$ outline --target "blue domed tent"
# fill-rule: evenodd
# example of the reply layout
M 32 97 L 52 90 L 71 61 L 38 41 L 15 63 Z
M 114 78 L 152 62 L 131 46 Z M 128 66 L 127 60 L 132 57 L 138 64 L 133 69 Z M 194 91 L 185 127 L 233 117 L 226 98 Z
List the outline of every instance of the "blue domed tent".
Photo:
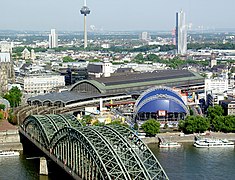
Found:
M 160 118 L 165 119 L 173 118 L 174 120 L 177 119 L 183 119 L 189 112 L 187 107 L 179 94 L 171 89 L 167 87 L 158 86 L 158 87 L 151 88 L 144 92 L 138 99 L 135 105 L 135 118 L 139 120 L 146 120 L 151 118 L 160 119 Z

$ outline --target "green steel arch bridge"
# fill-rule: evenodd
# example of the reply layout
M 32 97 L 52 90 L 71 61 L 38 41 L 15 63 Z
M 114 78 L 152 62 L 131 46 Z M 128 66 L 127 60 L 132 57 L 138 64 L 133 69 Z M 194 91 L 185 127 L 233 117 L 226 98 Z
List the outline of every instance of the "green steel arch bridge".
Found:
M 75 179 L 94 180 L 99 180 L 103 179 L 112 180 L 130 180 L 151 180 L 160 179 L 164 180 L 168 178 L 160 164 L 148 147 L 135 135 L 133 131 L 125 127 L 112 125 L 113 126 L 84 126 L 71 114 L 52 114 L 50 115 L 32 115 L 27 117 L 20 126 L 20 133 L 40 149 L 52 160 L 60 166 Z

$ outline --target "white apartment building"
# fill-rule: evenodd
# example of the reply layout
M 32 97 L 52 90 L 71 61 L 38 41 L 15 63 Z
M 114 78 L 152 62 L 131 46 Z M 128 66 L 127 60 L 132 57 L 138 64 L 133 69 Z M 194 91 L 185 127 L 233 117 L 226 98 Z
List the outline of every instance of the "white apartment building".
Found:
M 228 79 L 226 78 L 218 78 L 216 79 L 205 79 L 205 92 L 211 91 L 214 94 L 220 94 L 226 92 L 224 91 L 228 91 Z
M 53 88 L 60 87 L 64 87 L 65 85 L 65 80 L 64 76 L 56 75 L 44 75 L 40 76 L 32 76 L 24 77 L 24 90 L 26 93 L 39 94 L 43 94 L 48 93 L 53 91 Z

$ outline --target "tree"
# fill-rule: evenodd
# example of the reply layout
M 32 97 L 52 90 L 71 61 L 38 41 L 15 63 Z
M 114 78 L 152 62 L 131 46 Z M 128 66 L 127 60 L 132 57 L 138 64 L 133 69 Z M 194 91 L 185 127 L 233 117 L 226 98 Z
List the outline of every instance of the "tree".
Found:
M 15 107 L 19 106 L 19 105 L 21 102 L 22 94 L 20 90 L 19 91 L 18 87 L 12 87 L 12 88 L 9 92 L 4 95 L 4 98 L 8 100 L 10 103 L 11 107 Z
M 100 123 L 97 119 L 97 121 L 93 123 L 93 126 L 105 126 L 105 123 L 101 122 Z
M 210 121 L 211 123 L 213 119 L 217 116 L 223 116 L 224 112 L 223 108 L 221 106 L 217 105 L 216 105 L 212 107 L 209 107 L 208 110 L 207 115 Z
M 4 116 L 3 112 L 0 112 L 0 119 L 1 121 L 4 117 Z
M 112 121 L 109 125 L 116 125 L 128 127 L 129 126 L 125 123 L 121 123 L 123 122 L 119 119 L 116 119 Z
M 206 118 L 199 116 L 187 116 L 185 120 L 181 120 L 179 123 L 179 129 L 183 131 L 183 132 L 187 134 L 194 133 L 196 132 L 197 133 L 203 132 L 207 130 L 210 126 L 210 124 L 207 118 Z
M 160 132 L 160 123 L 154 119 L 150 119 L 148 120 L 141 125 L 141 127 L 144 131 L 146 134 L 146 135 L 150 136 L 154 136 L 158 133 Z
M 224 128 L 223 126 L 222 131 L 227 133 L 231 132 L 235 132 L 235 116 L 225 116 L 224 119 Z
M 216 132 L 221 131 L 222 131 L 222 128 L 223 130 L 225 125 L 224 122 L 224 116 L 215 116 L 211 121 L 212 130 Z
M 14 114 L 12 109 L 11 109 L 8 116 L 8 122 L 15 125 L 17 124 L 17 120 L 15 115 Z
M 67 57 L 63 57 L 63 62 L 66 62 L 64 63 L 69 62 L 75 62 L 77 60 L 75 60 L 69 56 L 65 56 Z
M 91 59 L 93 60 L 89 60 L 89 62 L 101 62 L 101 60 L 99 59 Z
M 139 54 L 135 56 L 136 61 L 137 60 L 142 60 L 140 61 L 144 60 L 143 54 L 141 53 L 139 53 Z
M 133 127 L 134 130 L 139 130 L 139 126 L 137 122 L 136 121 Z
M 148 56 L 147 54 L 147 59 L 148 61 L 157 62 L 160 60 L 159 56 L 158 56 L 154 54 L 149 54 Z
M 5 110 L 5 106 L 6 107 L 4 104 L 0 104 L 0 110 Z
M 92 120 L 92 117 L 89 115 L 84 115 L 82 118 L 82 122 L 83 120 L 86 124 L 90 124 Z

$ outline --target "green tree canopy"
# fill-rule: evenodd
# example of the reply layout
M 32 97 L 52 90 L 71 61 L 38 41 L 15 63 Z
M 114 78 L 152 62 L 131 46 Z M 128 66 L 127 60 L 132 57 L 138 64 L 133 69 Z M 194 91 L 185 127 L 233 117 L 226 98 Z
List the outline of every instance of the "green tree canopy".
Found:
M 141 53 L 139 53 L 139 54 L 135 56 L 136 61 L 137 60 L 142 60 L 140 61 L 144 60 L 143 54 Z
M 82 122 L 83 120 L 86 124 L 90 124 L 92 120 L 92 117 L 89 115 L 84 115 L 82 118 Z
M 67 57 L 63 57 L 63 61 L 64 63 L 69 62 L 76 62 L 76 60 L 75 60 L 69 56 L 65 56 Z
M 105 126 L 105 123 L 97 121 L 92 125 L 95 126 Z
M 1 121 L 4 117 L 3 113 L 1 111 L 0 113 L 0 119 Z
M 224 112 L 223 108 L 220 106 L 219 105 L 215 105 L 215 106 L 212 107 L 212 106 L 208 108 L 208 110 L 207 115 L 210 121 L 211 123 L 213 119 L 217 116 L 223 116 Z
M 154 54 L 149 54 L 148 56 L 147 54 L 147 59 L 148 61 L 157 62 L 160 60 L 159 56 L 158 56 Z
M 222 131 L 227 133 L 230 132 L 235 132 L 235 116 L 230 116 L 232 115 L 228 116 L 225 116 L 224 119 L 224 129 L 223 127 Z
M 19 106 L 21 102 L 22 94 L 20 90 L 19 91 L 18 87 L 12 87 L 10 91 L 4 95 L 4 98 L 8 100 L 10 103 L 11 107 L 15 107 Z
M 207 118 L 206 118 L 199 116 L 187 116 L 185 120 L 181 120 L 179 123 L 179 129 L 183 131 L 183 132 L 187 134 L 193 133 L 197 132 L 195 133 L 201 133 L 209 129 L 210 125 L 210 124 Z
M 128 127 L 128 125 L 127 124 L 122 122 L 121 119 L 116 119 L 112 121 L 111 122 L 109 125 L 118 125 Z
M 93 59 L 88 61 L 92 62 L 101 62 L 101 60 L 99 59 Z
M 5 110 L 5 106 L 6 107 L 4 104 L 0 104 L 0 110 Z
M 211 120 L 212 130 L 217 132 L 222 130 L 222 128 L 223 130 L 225 125 L 224 122 L 224 118 L 226 117 L 222 116 L 216 116 Z
M 227 133 L 231 132 L 235 132 L 235 116 L 228 115 L 230 116 L 215 116 L 214 120 L 213 118 L 212 120 L 212 124 L 211 124 L 214 131 L 218 132 L 219 131 Z
M 154 136 L 158 133 L 160 132 L 160 123 L 154 119 L 150 119 L 148 120 L 141 125 L 141 127 L 144 131 L 146 134 L 146 135 L 150 136 Z

